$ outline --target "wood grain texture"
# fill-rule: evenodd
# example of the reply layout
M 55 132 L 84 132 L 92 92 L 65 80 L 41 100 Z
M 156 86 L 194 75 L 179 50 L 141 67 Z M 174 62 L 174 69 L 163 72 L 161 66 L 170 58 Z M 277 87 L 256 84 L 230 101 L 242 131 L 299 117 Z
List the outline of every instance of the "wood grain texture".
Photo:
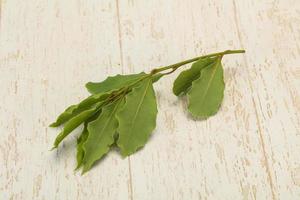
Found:
M 113 199 L 148 200 L 183 199 L 299 199 L 300 195 L 300 5 L 299 0 L 257 1 L 214 0 L 210 1 L 185 0 L 146 1 L 128 0 L 87 1 L 81 0 L 61 1 L 36 1 L 0 0 L 0 94 L 2 98 L 0 109 L 0 199 Z M 186 100 L 175 97 L 171 92 L 172 84 L 178 72 L 159 81 L 155 86 L 159 109 L 157 127 L 148 144 L 142 150 L 123 160 L 116 151 L 111 152 L 84 177 L 73 171 L 76 163 L 74 147 L 79 131 L 68 138 L 57 152 L 48 151 L 59 130 L 46 127 L 65 107 L 86 97 L 87 93 L 83 86 L 87 81 L 99 81 L 112 74 L 148 71 L 154 67 L 169 64 L 199 55 L 223 50 L 246 48 L 247 54 L 226 56 L 224 62 L 226 85 L 225 98 L 219 113 L 205 121 L 196 121 L 186 111 Z

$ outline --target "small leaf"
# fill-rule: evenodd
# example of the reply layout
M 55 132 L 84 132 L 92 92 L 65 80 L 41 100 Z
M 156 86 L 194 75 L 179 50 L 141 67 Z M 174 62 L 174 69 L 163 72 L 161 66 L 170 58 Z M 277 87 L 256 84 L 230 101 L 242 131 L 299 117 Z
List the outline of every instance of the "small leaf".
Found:
M 86 140 L 87 140 L 89 133 L 87 128 L 89 123 L 93 121 L 98 118 L 99 114 L 100 116 L 101 111 L 98 112 L 90 118 L 84 123 L 84 128 L 80 136 L 77 141 L 77 156 L 76 154 L 77 160 L 77 165 L 76 169 L 77 169 L 81 166 L 84 156 L 85 153 L 83 149 L 83 145 Z
M 131 93 L 127 94 L 126 98 L 126 102 L 123 108 L 116 114 L 119 124 L 118 130 L 119 136 L 117 144 L 120 148 L 122 156 L 127 156 L 135 152 L 139 148 L 145 145 L 151 133 L 154 129 L 156 125 L 157 107 L 154 90 L 153 91 L 152 80 L 149 78 L 144 80 L 140 83 L 138 87 L 133 88 Z
M 69 120 L 65 125 L 62 131 L 56 138 L 55 140 L 53 149 L 58 147 L 58 146 L 63 139 L 67 136 L 76 128 L 85 121 L 95 114 L 101 107 L 103 103 L 101 102 L 99 102 L 91 108 L 82 112 Z
M 86 85 L 87 90 L 92 94 L 103 93 L 116 90 L 127 85 L 136 81 L 147 74 L 143 72 L 138 74 L 124 75 L 118 75 L 110 77 L 101 82 L 88 82 Z
M 180 73 L 174 82 L 173 87 L 173 93 L 177 96 L 178 96 L 182 93 L 186 93 L 188 91 L 192 84 L 192 82 L 200 77 L 201 71 L 203 69 L 212 63 L 217 59 L 213 58 L 203 58 L 205 59 L 200 59 L 194 63 L 193 64 L 190 69 L 188 69 Z
M 92 94 L 102 93 L 106 92 L 113 91 L 117 90 L 134 82 L 146 75 L 146 73 L 142 72 L 138 74 L 124 75 L 117 75 L 112 77 L 108 77 L 108 78 L 101 82 L 88 82 L 86 85 L 87 90 Z M 159 73 L 153 76 L 152 81 L 153 83 L 158 81 L 163 75 Z
M 221 56 L 216 61 L 209 66 L 202 70 L 201 75 L 197 80 L 193 81 L 191 89 L 188 93 L 188 97 L 189 103 L 188 108 L 192 115 L 196 117 L 206 118 L 215 114 L 218 110 L 221 104 L 223 98 L 225 85 L 223 78 L 223 70 L 221 62 Z
M 114 143 L 114 137 L 118 125 L 118 121 L 115 117 L 115 114 L 118 110 L 124 104 L 124 100 L 119 100 L 106 106 L 102 108 L 102 112 L 98 118 L 92 122 L 88 123 L 88 130 L 89 134 L 87 139 L 83 146 L 84 152 L 85 152 L 83 160 L 83 173 L 89 170 L 95 162 L 100 159 L 109 151 L 109 147 Z
M 107 98 L 109 94 L 107 93 L 100 93 L 98 94 L 92 95 L 82 101 L 78 104 L 77 105 L 73 105 L 69 107 L 61 114 L 59 116 L 56 121 L 49 126 L 51 127 L 57 127 L 66 122 L 72 118 L 85 110 L 86 110 L 92 107 L 94 104 Z
M 82 147 L 88 136 L 87 123 L 85 123 L 84 126 L 84 128 L 80 136 L 77 141 L 77 154 L 76 156 L 77 160 L 77 164 L 76 169 L 79 169 L 80 165 L 81 166 L 83 158 L 84 158 L 84 151 Z

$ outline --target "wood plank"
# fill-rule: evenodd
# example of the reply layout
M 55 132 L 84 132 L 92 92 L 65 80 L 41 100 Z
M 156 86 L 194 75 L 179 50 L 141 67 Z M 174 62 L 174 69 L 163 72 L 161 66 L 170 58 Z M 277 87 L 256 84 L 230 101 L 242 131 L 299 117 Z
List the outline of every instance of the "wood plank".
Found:
M 299 34 L 299 14 L 296 9 L 300 6 L 299 1 L 291 1 L 267 3 L 266 2 L 254 3 L 242 3 L 236 1 L 235 5 L 236 15 L 236 21 L 239 31 L 241 43 L 249 52 L 245 59 L 248 66 L 251 79 L 250 79 L 253 89 L 253 102 L 259 126 L 259 132 L 261 141 L 264 145 L 264 154 L 266 158 L 265 164 L 270 175 L 270 182 L 272 189 L 274 199 L 296 199 L 300 196 L 299 183 L 298 179 L 300 162 L 299 149 L 300 140 L 299 139 L 300 130 L 299 115 L 299 77 L 295 76 L 295 72 L 299 71 L 300 67 Z M 294 31 L 298 29 L 298 33 Z
M 115 1 L 102 1 L 100 5 L 98 1 L 12 1 L 2 2 L 1 33 L 1 88 L 2 104 L 0 114 L 1 127 L 0 160 L 0 199 L 120 199 L 129 198 L 128 181 L 128 163 L 122 160 L 116 152 L 110 153 L 95 169 L 90 171 L 88 175 L 83 176 L 73 171 L 76 165 L 76 153 L 75 142 L 78 134 L 71 135 L 58 151 L 49 151 L 59 129 L 51 129 L 47 127 L 66 106 L 77 102 L 89 95 L 83 86 L 87 81 L 104 79 L 108 74 L 121 72 L 116 5 Z

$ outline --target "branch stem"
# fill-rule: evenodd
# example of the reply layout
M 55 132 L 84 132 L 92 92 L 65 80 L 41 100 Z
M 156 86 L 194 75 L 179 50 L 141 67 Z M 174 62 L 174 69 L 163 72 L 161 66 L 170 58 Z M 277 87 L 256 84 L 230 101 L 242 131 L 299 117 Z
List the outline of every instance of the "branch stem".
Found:
M 221 58 L 220 59 L 225 55 L 230 54 L 234 54 L 245 53 L 245 50 L 226 50 L 226 51 L 215 53 L 210 54 L 202 56 L 197 57 L 180 62 L 167 66 L 159 68 L 156 68 L 151 71 L 151 73 L 147 74 L 134 82 L 125 87 L 120 88 L 119 90 L 114 93 L 112 93 L 108 101 L 113 100 L 113 102 L 116 98 L 120 98 L 124 97 L 129 90 L 135 85 L 145 79 L 153 77 L 153 75 L 158 74 L 158 73 L 163 71 L 170 70 L 169 72 L 161 73 L 160 73 L 162 76 L 173 73 L 175 71 L 180 67 L 186 64 L 197 61 L 197 60 L 210 57 L 215 57 L 219 56 Z
M 215 53 L 210 54 L 202 56 L 197 57 L 180 62 L 167 66 L 159 68 L 153 69 L 151 72 L 151 74 L 155 74 L 166 70 L 172 69 L 172 72 L 176 70 L 178 68 L 186 64 L 197 61 L 197 60 L 209 57 L 224 56 L 222 55 L 232 54 L 245 53 L 245 50 L 226 50 L 226 51 Z

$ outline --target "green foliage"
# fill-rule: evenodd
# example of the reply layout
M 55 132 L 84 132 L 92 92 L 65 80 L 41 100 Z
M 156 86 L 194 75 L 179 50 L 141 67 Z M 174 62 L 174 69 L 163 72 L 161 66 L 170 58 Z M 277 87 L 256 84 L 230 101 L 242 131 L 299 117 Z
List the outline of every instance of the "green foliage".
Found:
M 88 129 L 87 130 L 88 123 L 85 123 L 84 126 L 83 130 L 80 136 L 77 140 L 77 156 L 76 154 L 77 161 L 77 165 L 76 169 L 79 169 L 81 167 L 85 152 L 84 153 L 83 145 L 87 139 L 89 134 Z
M 98 111 L 102 104 L 102 102 L 100 102 L 96 104 L 96 105 L 89 109 L 84 111 L 70 119 L 64 126 L 64 127 L 61 133 L 56 137 L 53 148 L 57 148 L 61 141 L 67 136 L 76 128 L 81 124 L 87 120 L 91 117 Z
M 89 97 L 80 102 L 79 104 L 70 106 L 61 114 L 59 115 L 55 123 L 50 124 L 50 127 L 57 127 L 66 122 L 75 116 L 86 110 L 91 108 L 94 104 L 105 99 L 110 95 L 106 93 L 101 93 L 93 95 L 92 95 Z
M 145 75 L 145 74 L 143 71 L 142 73 L 129 75 L 118 75 L 110 77 L 101 82 L 96 83 L 92 82 L 88 82 L 86 85 L 87 90 L 92 94 L 103 93 L 116 90 L 122 87 L 130 84 L 134 82 Z
M 148 74 L 143 72 L 138 74 L 126 75 L 116 75 L 98 83 L 87 83 L 86 87 L 92 95 L 79 103 L 69 107 L 49 126 L 54 127 L 64 125 L 62 132 L 56 137 L 53 148 L 57 148 L 60 143 L 76 128 L 82 124 L 84 124 L 83 130 L 77 140 L 77 169 L 83 167 L 83 173 L 87 171 L 108 152 L 113 144 L 117 144 L 121 153 L 124 157 L 132 154 L 145 145 L 156 125 L 157 106 L 153 83 L 159 80 L 164 76 L 173 72 L 183 65 L 194 62 L 190 69 L 184 71 L 178 76 L 173 85 L 173 93 L 178 96 L 182 94 L 188 96 L 188 109 L 194 117 L 206 118 L 215 114 L 218 110 L 221 104 L 223 98 L 225 85 L 223 78 L 223 69 L 221 60 L 225 54 L 244 53 L 244 50 L 234 50 L 221 52 L 198 57 L 168 66 L 155 69 Z M 170 72 L 161 73 L 167 70 Z
M 210 57 L 206 58 L 200 59 L 194 63 L 193 64 L 190 69 L 184 70 L 186 71 L 181 72 L 174 82 L 173 87 L 173 93 L 177 96 L 178 96 L 183 93 L 185 94 L 190 88 L 192 84 L 192 80 L 193 81 L 199 78 L 201 73 L 201 70 L 209 65 L 213 62 L 214 62 L 215 58 L 211 58 Z
M 95 94 L 109 92 L 116 90 L 133 83 L 139 79 L 147 75 L 145 74 L 147 73 L 142 72 L 138 74 L 126 75 L 118 75 L 110 77 L 101 82 L 96 82 L 98 83 L 93 82 L 89 82 L 85 85 L 87 89 L 91 94 Z M 159 80 L 162 76 L 161 74 L 156 74 L 152 77 L 152 81 L 155 82 Z
M 216 114 L 221 104 L 223 98 L 225 85 L 223 78 L 223 69 L 221 63 L 221 58 L 219 58 L 207 67 L 202 70 L 201 75 L 198 79 L 192 82 L 192 86 L 188 93 L 188 100 L 189 102 L 188 109 L 194 117 L 206 118 Z
M 157 108 L 154 90 L 153 88 L 151 78 L 146 78 L 148 79 L 143 80 L 141 84 L 137 87 L 133 88 L 132 92 L 126 96 L 126 103 L 122 109 L 117 113 L 117 118 L 119 122 L 118 132 L 119 134 L 119 138 L 117 142 L 118 147 L 120 147 L 121 153 L 123 156 L 127 156 L 133 153 L 138 149 L 145 145 L 151 133 L 155 127 L 156 123 Z
M 84 154 L 83 163 L 83 172 L 88 171 L 95 162 L 101 158 L 108 152 L 110 147 L 114 142 L 114 137 L 116 130 L 118 126 L 118 122 L 115 117 L 115 113 L 121 108 L 124 103 L 122 99 L 117 100 L 117 101 L 107 105 L 103 107 L 102 112 L 97 119 L 88 124 L 88 130 L 89 134 L 87 139 L 83 145 Z
M 77 140 L 77 165 L 76 169 L 79 169 L 77 168 L 81 167 L 85 152 L 84 153 L 83 145 L 87 139 L 89 134 L 88 129 L 88 124 L 98 118 L 101 112 L 100 110 L 99 112 L 98 112 L 90 118 L 84 123 L 84 127 L 82 132 L 80 136 Z

